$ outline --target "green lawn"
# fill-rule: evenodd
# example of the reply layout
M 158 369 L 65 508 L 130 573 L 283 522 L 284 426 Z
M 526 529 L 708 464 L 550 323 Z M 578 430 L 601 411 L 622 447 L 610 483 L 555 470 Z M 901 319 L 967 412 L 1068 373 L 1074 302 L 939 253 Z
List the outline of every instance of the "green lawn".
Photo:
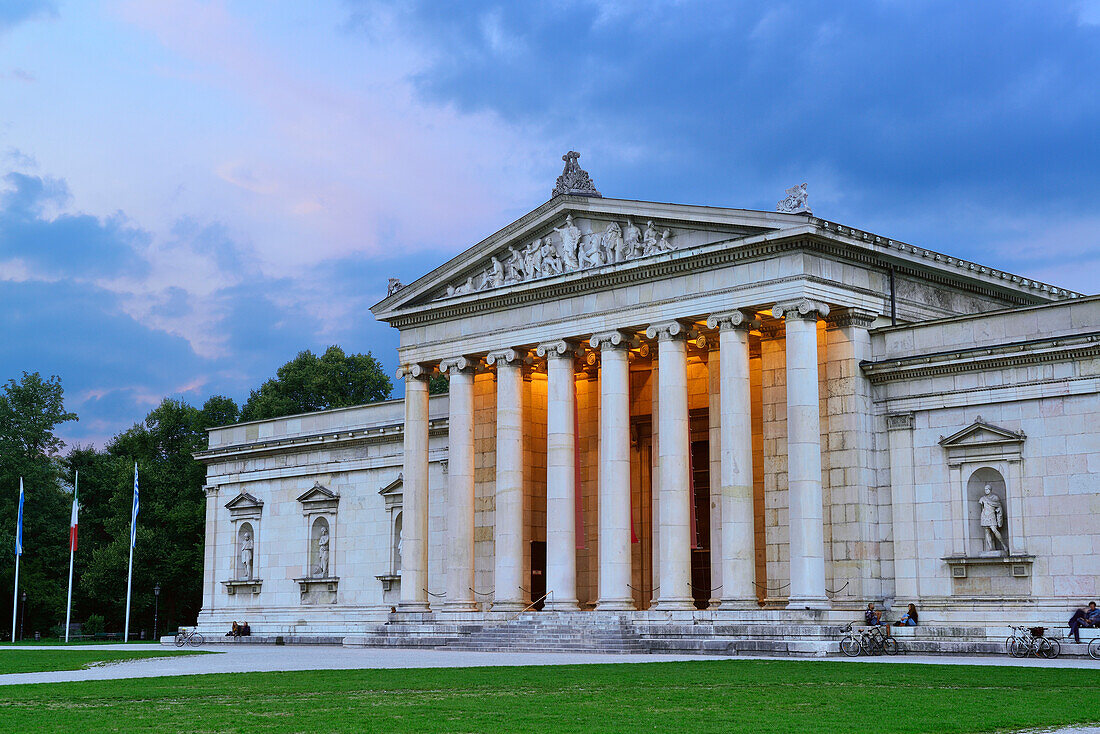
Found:
M 62 731 L 343 732 L 702 732 L 983 732 L 1100 721 L 1099 673 L 1094 670 L 918 665 L 848 664 L 823 661 L 703 661 L 693 662 L 545 667 L 332 671 L 217 675 L 0 687 L 0 731 Z
M 132 651 L 98 650 L 72 650 L 62 649 L 52 650 L 0 649 L 0 674 L 74 670 L 83 669 L 95 663 L 112 662 L 162 657 L 183 654 L 203 654 L 198 651 L 182 651 L 161 649 Z M 2 698 L 3 688 L 0 688 L 0 698 Z

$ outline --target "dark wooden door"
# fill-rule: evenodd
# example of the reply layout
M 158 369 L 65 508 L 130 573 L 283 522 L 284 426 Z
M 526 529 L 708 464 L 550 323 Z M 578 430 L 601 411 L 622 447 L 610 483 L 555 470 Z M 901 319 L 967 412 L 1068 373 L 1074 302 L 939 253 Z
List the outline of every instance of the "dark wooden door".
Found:
M 532 601 L 539 600 L 534 604 L 535 609 L 541 611 L 545 605 L 542 598 L 546 593 L 546 543 L 542 541 L 531 541 L 531 578 L 530 585 Z

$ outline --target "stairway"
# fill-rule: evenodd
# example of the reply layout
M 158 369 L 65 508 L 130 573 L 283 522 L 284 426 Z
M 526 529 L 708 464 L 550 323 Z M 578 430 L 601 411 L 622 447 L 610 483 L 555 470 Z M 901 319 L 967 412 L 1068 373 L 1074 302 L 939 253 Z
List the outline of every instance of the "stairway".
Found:
M 557 617 L 541 616 L 537 613 L 527 613 L 509 621 L 484 627 L 449 643 L 448 649 L 473 651 L 546 652 L 587 652 L 613 654 L 650 652 L 630 622 L 623 620 L 605 620 L 595 623 L 579 620 L 572 614 L 567 621 Z

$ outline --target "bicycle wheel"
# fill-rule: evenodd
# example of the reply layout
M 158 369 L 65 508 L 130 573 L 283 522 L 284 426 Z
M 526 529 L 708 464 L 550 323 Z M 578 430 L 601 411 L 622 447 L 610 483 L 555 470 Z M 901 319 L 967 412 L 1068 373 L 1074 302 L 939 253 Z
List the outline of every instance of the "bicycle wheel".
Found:
M 1013 657 L 1020 658 L 1025 658 L 1030 654 L 1031 648 L 1028 642 L 1020 639 L 1016 639 L 1010 652 Z
M 851 635 L 846 635 L 840 642 L 840 649 L 846 656 L 853 657 L 857 657 L 860 653 L 860 644 L 858 639 Z
M 1088 644 L 1088 653 L 1091 658 L 1096 659 L 1100 659 L 1100 638 L 1095 638 Z
M 1061 651 L 1061 646 L 1059 640 L 1052 638 L 1044 638 L 1038 652 L 1039 656 L 1049 659 L 1057 658 Z
M 177 647 L 183 647 L 186 643 L 186 639 L 183 634 L 177 633 L 175 637 L 175 643 Z
M 1005 643 L 1005 650 L 1006 654 L 1014 657 L 1015 656 L 1014 652 L 1017 642 L 1016 638 L 1012 636 L 1006 638 Z
M 204 640 L 203 636 L 196 632 L 191 635 L 189 641 L 192 646 L 199 646 L 203 644 Z
M 883 649 L 881 640 L 874 636 L 870 636 L 862 641 L 865 653 L 870 656 L 877 656 L 882 654 Z
M 882 643 L 884 652 L 889 655 L 896 655 L 899 651 L 899 647 L 897 641 L 892 637 L 887 637 Z

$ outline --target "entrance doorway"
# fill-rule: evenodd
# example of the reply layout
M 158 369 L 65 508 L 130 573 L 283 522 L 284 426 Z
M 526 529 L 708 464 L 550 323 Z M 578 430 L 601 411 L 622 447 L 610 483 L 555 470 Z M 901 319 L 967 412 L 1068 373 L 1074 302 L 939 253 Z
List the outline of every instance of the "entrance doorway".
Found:
M 530 581 L 531 599 L 534 603 L 533 609 L 540 611 L 544 608 L 545 602 L 542 598 L 546 593 L 546 541 L 531 541 L 531 577 Z

